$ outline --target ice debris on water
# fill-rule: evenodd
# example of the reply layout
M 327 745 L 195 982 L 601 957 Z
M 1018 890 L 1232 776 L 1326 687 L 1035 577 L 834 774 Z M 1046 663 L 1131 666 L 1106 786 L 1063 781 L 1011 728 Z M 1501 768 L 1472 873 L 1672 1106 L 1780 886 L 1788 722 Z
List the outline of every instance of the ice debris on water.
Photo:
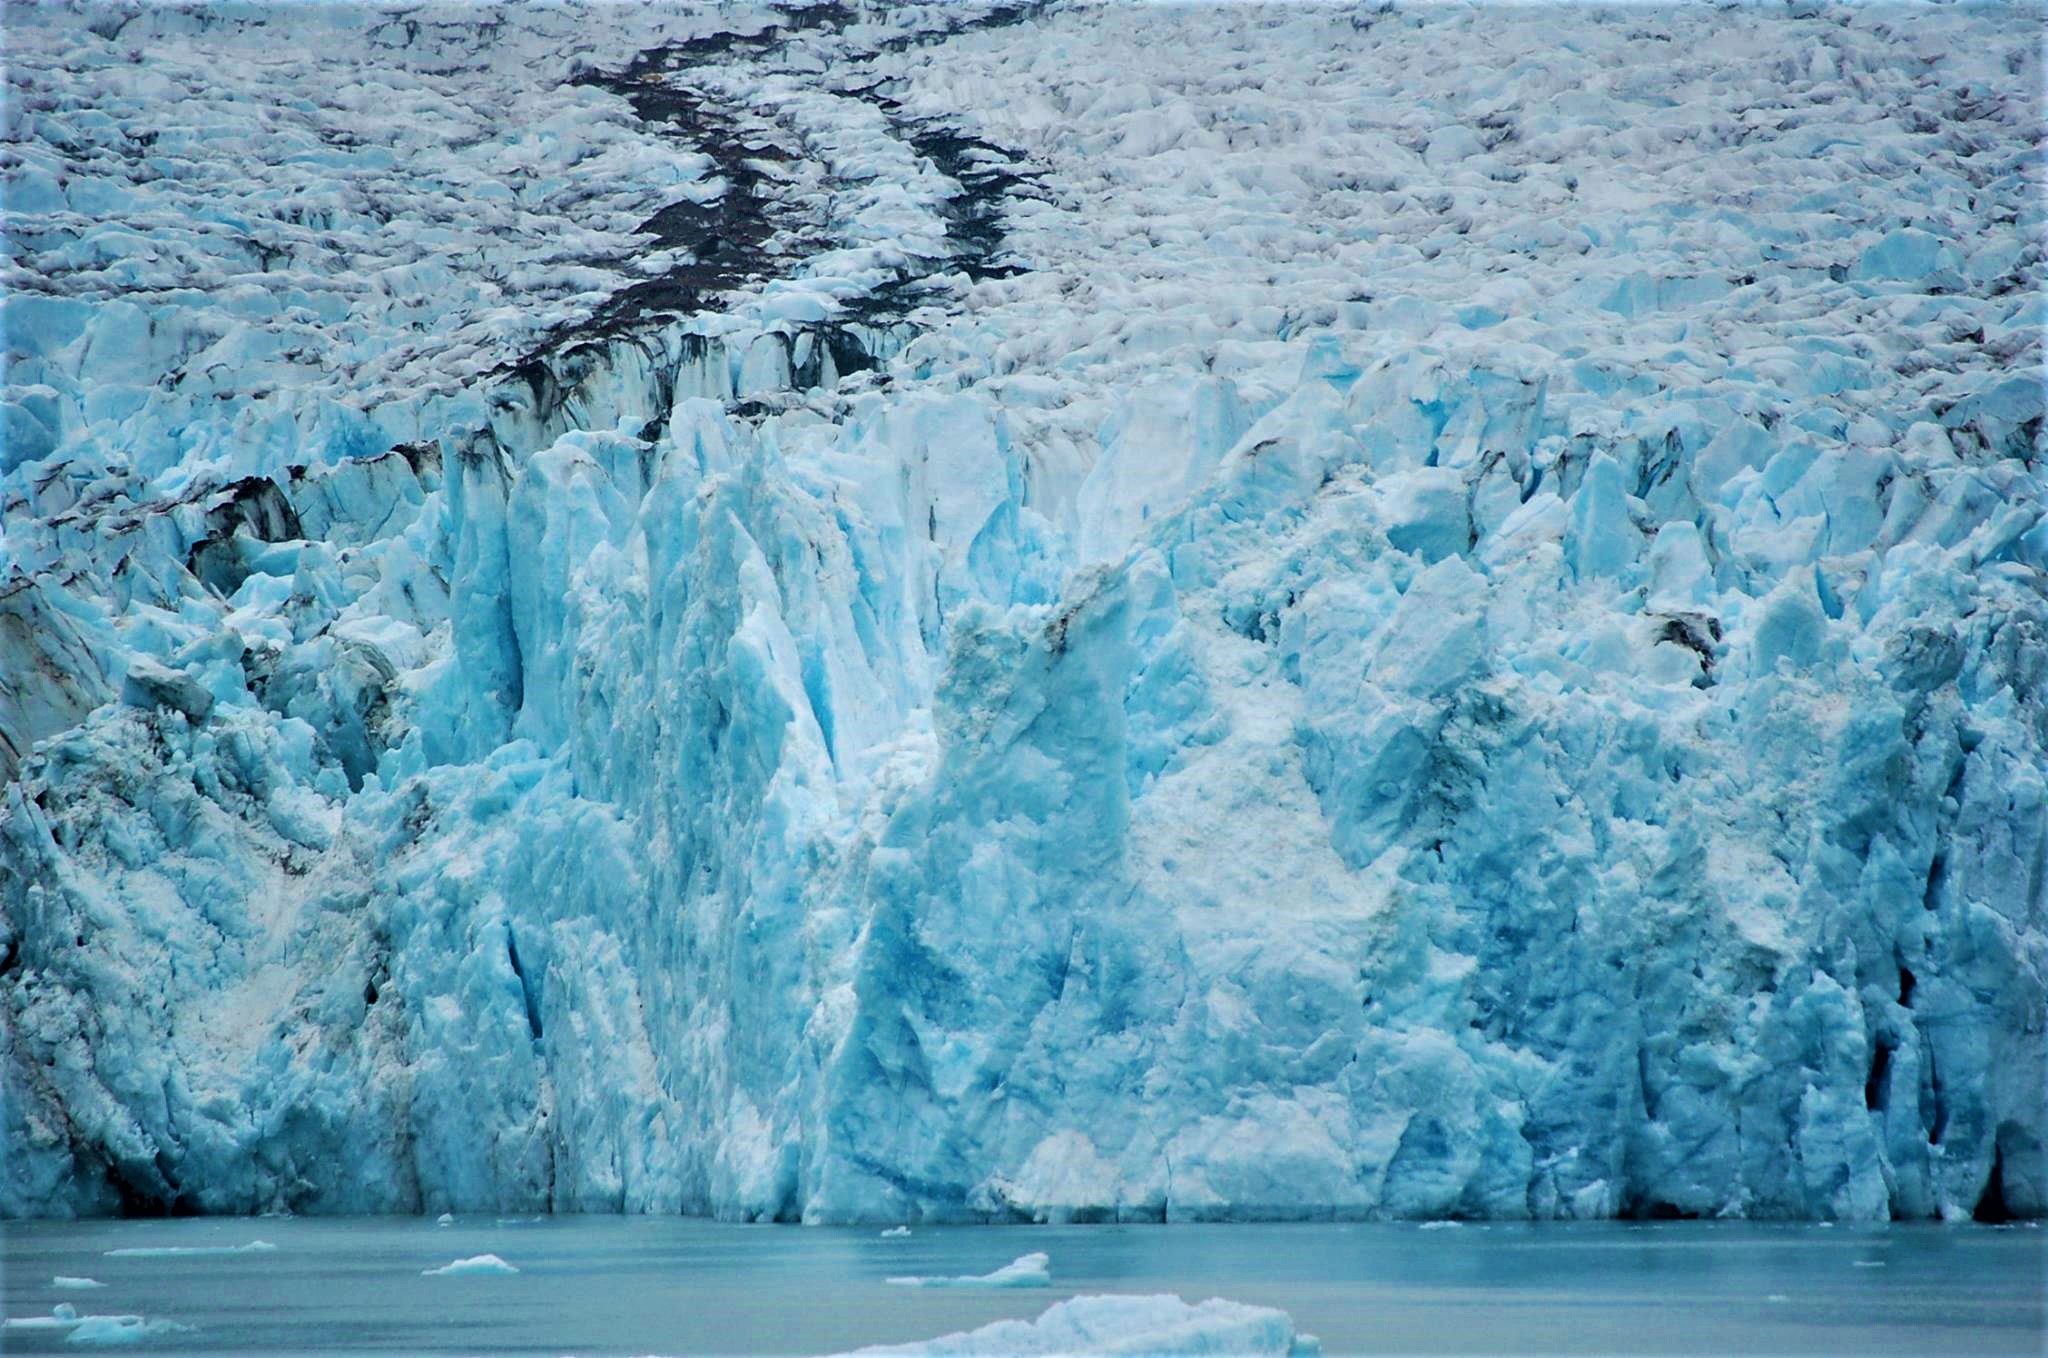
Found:
M 88 1277 L 57 1275 L 52 1278 L 52 1287 L 61 1290 L 87 1290 L 105 1287 L 104 1283 Z
M 521 1271 L 492 1252 L 455 1260 L 445 1265 L 422 1270 L 422 1276 L 482 1276 L 515 1274 Z
M 879 1235 L 883 1238 L 897 1238 L 906 1237 L 912 1235 L 912 1229 L 906 1225 L 898 1225 L 882 1230 Z
M 866 1348 L 856 1351 L 863 1358 L 1128 1358 L 1138 1356 L 1240 1355 L 1244 1358 L 1310 1358 L 1322 1351 L 1313 1336 L 1299 1334 L 1287 1312 L 1215 1298 L 1195 1304 L 1169 1295 L 1086 1295 L 1059 1302 L 1034 1320 L 1002 1320 L 974 1330 L 910 1344 Z
M 943 1288 L 1034 1288 L 1050 1286 L 1049 1255 L 1043 1252 L 1033 1252 L 1018 1257 L 1010 1263 L 985 1274 L 946 1276 L 902 1276 L 886 1278 L 887 1283 L 901 1286 Z

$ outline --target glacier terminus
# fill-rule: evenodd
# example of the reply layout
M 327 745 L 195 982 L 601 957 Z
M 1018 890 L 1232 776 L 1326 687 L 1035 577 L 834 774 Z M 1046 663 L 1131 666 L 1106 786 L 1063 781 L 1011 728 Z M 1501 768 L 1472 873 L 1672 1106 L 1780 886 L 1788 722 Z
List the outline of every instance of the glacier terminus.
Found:
M 2044 498 L 2041 24 L 2027 7 L 965 4 L 15 5 L 8 10 L 0 568 L 0 1216 L 624 1211 L 828 1223 L 1727 1217 L 1856 1221 L 2038 1217 L 2048 1204 L 2048 499 Z

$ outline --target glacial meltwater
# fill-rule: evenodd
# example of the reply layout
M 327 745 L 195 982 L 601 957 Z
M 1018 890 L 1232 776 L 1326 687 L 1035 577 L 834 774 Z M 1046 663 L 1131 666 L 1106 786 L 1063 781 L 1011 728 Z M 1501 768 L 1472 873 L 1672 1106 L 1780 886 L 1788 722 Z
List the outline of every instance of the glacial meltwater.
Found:
M 2002 1227 L 1909 1225 L 1869 1227 L 1683 1222 L 1562 1225 L 1265 1224 L 913 1228 L 906 1236 L 876 1229 L 745 1226 L 671 1217 L 461 1217 L 446 1224 L 415 1218 L 10 1222 L 4 1228 L 5 1352 L 74 1352 L 99 1333 L 147 1353 L 560 1354 L 816 1354 L 923 1340 L 1009 1318 L 1030 1318 L 1074 1295 L 1174 1293 L 1192 1303 L 1214 1296 L 1285 1311 L 1329 1353 L 1954 1354 L 2039 1353 L 2043 1346 L 2048 1236 L 2035 1222 Z M 1049 1287 L 997 1288 L 891 1286 L 889 1278 L 986 1275 L 1033 1252 L 1048 1256 Z M 140 1317 L 91 1329 L 79 1318 Z M 506 1266 L 447 1267 L 493 1255 Z

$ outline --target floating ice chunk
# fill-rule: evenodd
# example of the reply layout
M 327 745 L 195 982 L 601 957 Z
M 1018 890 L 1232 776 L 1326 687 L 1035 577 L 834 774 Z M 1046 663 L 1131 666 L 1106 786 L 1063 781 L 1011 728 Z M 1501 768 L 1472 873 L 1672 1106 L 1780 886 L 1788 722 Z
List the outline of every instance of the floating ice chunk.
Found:
M 0 1322 L 0 1330 L 32 1331 L 66 1329 L 76 1324 L 78 1319 L 75 1307 L 65 1302 L 54 1307 L 51 1315 L 47 1317 L 12 1317 Z
M 1050 1286 L 1049 1256 L 1041 1251 L 1019 1256 L 1009 1264 L 984 1275 L 890 1277 L 886 1281 L 895 1285 L 925 1287 L 1035 1288 Z
M 60 1290 L 85 1290 L 101 1288 L 107 1285 L 92 1278 L 62 1275 L 58 1275 L 52 1278 L 52 1286 Z
M 454 1218 L 452 1214 L 443 1212 L 436 1220 L 437 1227 L 448 1227 L 454 1225 Z
M 156 1335 L 185 1331 L 190 1327 L 163 1320 L 150 1320 L 134 1315 L 89 1315 L 79 1319 L 65 1339 L 68 1344 L 93 1347 L 111 1347 L 137 1344 Z
M 973 1330 L 911 1344 L 858 1350 L 864 1358 L 938 1358 L 943 1355 L 1019 1358 L 1026 1356 L 1089 1355 L 1093 1358 L 1129 1358 L 1133 1355 L 1184 1355 L 1223 1354 L 1302 1358 L 1322 1352 L 1314 1337 L 1298 1333 L 1287 1312 L 1214 1298 L 1192 1305 L 1173 1295 L 1095 1295 L 1077 1297 L 1053 1306 L 1035 1320 L 1004 1320 Z
M 84 1346 L 101 1347 L 133 1344 L 158 1334 L 183 1331 L 190 1327 L 163 1320 L 150 1320 L 138 1315 L 79 1315 L 71 1304 L 55 1305 L 50 1316 L 9 1318 L 0 1322 L 0 1332 L 51 1333 L 64 1332 L 66 1343 Z
M 444 1266 L 422 1270 L 422 1276 L 480 1276 L 517 1274 L 520 1270 L 494 1254 L 488 1253 L 456 1260 Z
M 1430 1220 L 1420 1224 L 1419 1229 L 1427 1231 L 1461 1228 L 1464 1223 L 1453 1220 Z
M 912 1234 L 911 1228 L 906 1225 L 900 1225 L 883 1230 L 880 1234 L 882 1238 L 895 1238 L 906 1237 Z
M 104 1251 L 105 1258 L 125 1258 L 190 1256 L 197 1257 L 229 1256 L 273 1251 L 278 1247 L 267 1241 L 255 1240 L 240 1245 L 228 1246 L 171 1246 L 127 1247 Z

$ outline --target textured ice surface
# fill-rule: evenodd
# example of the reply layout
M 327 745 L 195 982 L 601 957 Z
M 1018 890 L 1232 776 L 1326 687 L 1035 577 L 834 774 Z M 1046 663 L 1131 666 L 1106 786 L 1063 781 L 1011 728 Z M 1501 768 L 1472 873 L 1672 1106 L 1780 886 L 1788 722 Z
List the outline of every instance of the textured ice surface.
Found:
M 1676 1214 L 1867 1218 L 2042 1211 L 2048 888 L 2037 23 L 2024 11 L 1070 7 L 644 16 L 638 10 L 146 12 L 38 9 L 10 17 L 5 533 L 0 542 L 0 1112 L 5 1212 L 618 1209 L 820 1221 Z M 695 278 L 688 320 L 606 312 L 618 288 Z M 633 225 L 702 208 L 719 229 L 678 246 Z M 561 83 L 681 42 L 630 82 Z
M 1228 1354 L 1302 1358 L 1321 1352 L 1313 1337 L 1298 1335 L 1286 1312 L 1213 1298 L 1192 1306 L 1174 1295 L 1133 1296 L 1081 1296 L 1056 1304 L 1034 1321 L 1008 1320 L 920 1343 L 863 1348 L 857 1354 L 968 1358 L 972 1355 L 1013 1358 L 1029 1355 L 1111 1356 Z
M 715 196 L 709 156 L 668 151 L 616 96 L 563 82 L 575 51 L 592 39 L 629 48 L 688 31 L 692 15 L 679 9 L 537 7 L 485 34 L 471 15 L 325 5 L 278 23 L 247 7 L 145 12 L 95 5 L 28 15 L 10 27 L 10 70 L 24 87 L 10 121 L 7 324 L 12 385 L 1 468 L 22 464 L 89 431 L 121 470 L 170 483 L 277 470 L 302 456 L 300 418 L 324 423 L 317 437 L 381 451 L 378 409 L 458 394 L 498 360 L 662 262 L 634 232 L 651 203 Z

